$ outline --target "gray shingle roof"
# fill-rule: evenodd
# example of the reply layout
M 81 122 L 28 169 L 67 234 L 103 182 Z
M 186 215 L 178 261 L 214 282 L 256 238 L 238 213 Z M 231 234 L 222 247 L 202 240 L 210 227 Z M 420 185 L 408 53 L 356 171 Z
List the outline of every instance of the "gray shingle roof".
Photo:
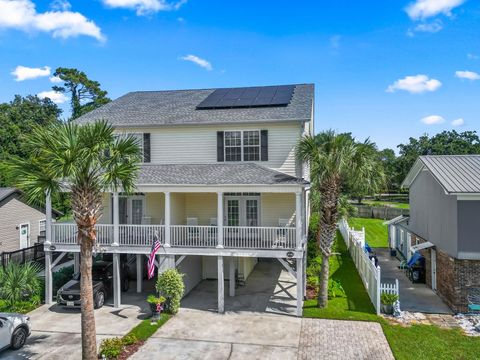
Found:
M 448 193 L 462 193 L 466 194 L 475 193 L 480 193 L 480 155 L 430 155 L 428 156 L 420 156 L 419 161 L 426 167 L 445 190 Z
M 297 185 L 309 184 L 304 180 L 252 163 L 246 163 L 244 164 L 182 164 L 162 165 L 146 164 L 142 165 L 137 182 L 138 185 L 154 184 L 163 185 L 292 185 L 299 184 Z
M 13 193 L 17 192 L 18 191 L 14 188 L 6 187 L 0 187 L 0 201 L 4 200 L 6 198 L 12 194 Z
M 291 101 L 288 106 L 221 109 L 209 109 L 197 110 L 196 106 L 216 89 L 153 91 L 147 91 L 131 92 L 105 105 L 82 116 L 76 120 L 80 125 L 100 119 L 105 119 L 115 126 L 146 126 L 169 125 L 208 124 L 269 122 L 286 121 L 307 121 L 311 119 L 314 90 L 314 84 L 297 84 Z

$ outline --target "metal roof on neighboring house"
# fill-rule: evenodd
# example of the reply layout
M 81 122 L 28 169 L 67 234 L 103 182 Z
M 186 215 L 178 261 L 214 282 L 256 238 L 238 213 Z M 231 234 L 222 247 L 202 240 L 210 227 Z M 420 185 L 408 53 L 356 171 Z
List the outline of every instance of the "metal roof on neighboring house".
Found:
M 181 164 L 161 165 L 147 164 L 141 165 L 139 176 L 137 180 L 137 185 L 305 185 L 309 183 L 302 179 L 252 163 L 236 164 Z
M 467 194 L 480 193 L 480 155 L 429 155 L 420 157 L 410 171 L 403 183 L 402 186 L 409 187 L 421 170 L 427 169 L 448 194 Z
M 109 121 L 113 126 L 124 127 L 172 125 L 209 124 L 224 124 L 293 121 L 310 121 L 312 117 L 312 112 L 314 93 L 314 84 L 296 84 L 291 101 L 285 106 L 242 107 L 238 108 L 204 109 L 197 109 L 198 105 L 217 89 L 178 90 L 160 91 L 145 91 L 131 92 L 82 116 L 75 120 L 79 125 L 101 119 Z

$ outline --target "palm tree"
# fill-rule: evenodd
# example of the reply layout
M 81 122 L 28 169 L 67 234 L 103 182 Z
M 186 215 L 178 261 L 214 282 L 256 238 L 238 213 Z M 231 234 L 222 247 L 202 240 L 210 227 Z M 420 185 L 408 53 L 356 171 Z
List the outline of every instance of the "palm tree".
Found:
M 15 158 L 5 163 L 6 172 L 15 185 L 24 192 L 28 200 L 35 202 L 44 202 L 46 193 L 50 193 L 52 197 L 58 197 L 60 193 L 67 192 L 70 198 L 74 221 L 78 225 L 77 241 L 80 246 L 81 262 L 80 266 L 81 276 L 81 300 L 82 358 L 92 360 L 97 358 L 96 337 L 92 283 L 92 255 L 96 240 L 96 231 L 95 226 L 102 214 L 102 197 L 104 192 L 120 190 L 126 192 L 132 191 L 139 167 L 140 153 L 136 139 L 131 136 L 115 136 L 112 127 L 103 120 L 82 126 L 72 123 L 66 123 L 44 128 L 37 127 L 25 138 L 26 144 L 32 151 L 32 156 L 27 159 Z
M 322 264 L 320 272 L 320 287 L 318 295 L 318 307 L 327 307 L 328 298 L 329 259 L 336 233 L 337 222 L 339 218 L 340 202 L 344 185 L 353 179 L 368 179 L 374 176 L 383 176 L 377 173 L 376 158 L 365 144 L 369 142 L 359 143 L 349 134 L 336 134 L 332 129 L 313 136 L 307 135 L 300 140 L 296 148 L 296 155 L 299 160 L 309 165 L 311 174 L 311 188 L 319 204 L 318 209 L 320 222 L 317 235 L 317 241 L 322 257 Z

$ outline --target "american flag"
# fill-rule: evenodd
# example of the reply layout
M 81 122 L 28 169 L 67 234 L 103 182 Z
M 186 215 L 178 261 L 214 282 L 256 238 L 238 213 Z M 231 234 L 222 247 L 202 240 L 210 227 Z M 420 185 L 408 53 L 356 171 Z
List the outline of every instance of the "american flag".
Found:
M 160 241 L 158 239 L 158 234 L 155 234 L 154 237 L 151 249 L 151 251 L 147 265 L 148 276 L 148 280 L 154 277 L 155 269 L 155 258 L 156 252 L 160 249 L 161 245 Z

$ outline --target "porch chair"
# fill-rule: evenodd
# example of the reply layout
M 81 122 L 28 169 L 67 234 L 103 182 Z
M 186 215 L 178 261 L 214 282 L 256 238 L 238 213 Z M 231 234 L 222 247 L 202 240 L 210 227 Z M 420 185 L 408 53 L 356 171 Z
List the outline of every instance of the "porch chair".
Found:
M 197 226 L 198 224 L 198 218 L 194 217 L 187 217 L 187 225 L 190 226 Z M 188 227 L 188 233 L 189 237 L 198 237 L 199 235 L 199 231 L 197 227 L 197 229 Z
M 287 241 L 288 231 L 284 228 L 289 226 L 290 221 L 289 219 L 285 219 L 279 218 L 278 221 L 278 226 L 281 228 L 276 231 L 276 238 L 274 241 L 272 248 L 285 248 L 287 244 Z
M 467 302 L 468 300 L 468 309 L 470 313 L 479 314 L 480 314 L 480 288 L 476 287 L 475 287 L 468 289 Z

